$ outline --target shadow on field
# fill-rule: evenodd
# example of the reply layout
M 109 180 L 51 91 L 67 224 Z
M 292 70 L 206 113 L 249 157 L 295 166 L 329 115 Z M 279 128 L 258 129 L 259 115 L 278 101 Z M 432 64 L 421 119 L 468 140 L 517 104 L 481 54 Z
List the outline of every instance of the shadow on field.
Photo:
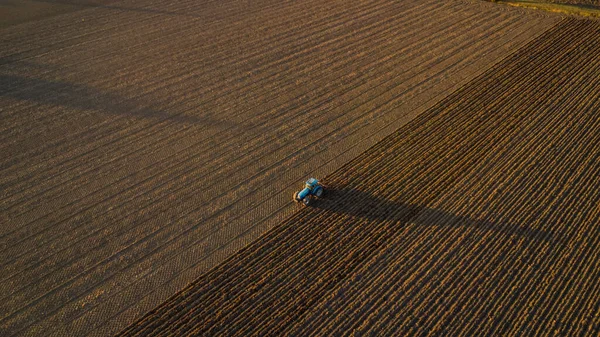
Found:
M 74 109 L 93 110 L 116 115 L 127 115 L 131 117 L 158 120 L 168 120 L 188 124 L 197 124 L 212 127 L 232 127 L 232 123 L 225 121 L 221 121 L 205 116 L 174 114 L 154 109 L 133 99 L 129 99 L 113 92 L 103 91 L 84 85 L 30 78 L 13 75 L 0 74 L 0 97 L 11 97 L 16 99 L 35 102 L 48 105 L 69 107 Z
M 396 222 L 410 222 L 418 225 L 433 226 L 457 226 L 472 227 L 499 232 L 509 235 L 515 235 L 537 241 L 554 242 L 552 234 L 548 232 L 519 225 L 504 223 L 496 223 L 488 221 L 474 219 L 464 216 L 456 215 L 440 209 L 429 208 L 424 206 L 407 204 L 377 197 L 369 193 L 354 189 L 339 189 L 328 186 L 323 199 L 317 200 L 310 206 L 315 208 L 366 219 L 374 221 L 389 220 Z

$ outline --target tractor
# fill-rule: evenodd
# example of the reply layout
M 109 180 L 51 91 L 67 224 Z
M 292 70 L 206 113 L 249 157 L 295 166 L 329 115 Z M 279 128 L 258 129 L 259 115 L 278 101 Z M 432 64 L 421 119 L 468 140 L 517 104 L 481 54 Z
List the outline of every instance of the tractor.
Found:
M 310 204 L 312 199 L 322 197 L 324 191 L 324 187 L 320 184 L 318 180 L 314 178 L 311 178 L 306 181 L 304 190 L 299 191 L 294 193 L 293 199 L 297 202 L 303 202 L 307 206 Z

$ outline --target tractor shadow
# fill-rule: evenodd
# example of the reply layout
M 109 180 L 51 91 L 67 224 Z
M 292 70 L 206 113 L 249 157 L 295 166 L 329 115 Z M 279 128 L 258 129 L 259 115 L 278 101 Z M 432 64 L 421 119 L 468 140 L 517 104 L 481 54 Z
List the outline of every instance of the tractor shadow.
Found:
M 430 208 L 425 206 L 409 204 L 381 198 L 369 193 L 354 189 L 338 188 L 327 186 L 325 195 L 320 199 L 312 203 L 310 207 L 335 213 L 349 215 L 353 217 L 367 219 L 371 221 L 380 221 L 385 220 L 402 223 L 411 223 L 423 226 L 451 226 L 470 227 L 502 233 L 508 236 L 513 236 L 523 237 L 535 241 L 541 241 L 549 243 L 555 243 L 552 233 L 542 230 L 528 227 L 522 224 L 515 224 L 474 219 L 466 216 L 458 215 L 440 209 Z

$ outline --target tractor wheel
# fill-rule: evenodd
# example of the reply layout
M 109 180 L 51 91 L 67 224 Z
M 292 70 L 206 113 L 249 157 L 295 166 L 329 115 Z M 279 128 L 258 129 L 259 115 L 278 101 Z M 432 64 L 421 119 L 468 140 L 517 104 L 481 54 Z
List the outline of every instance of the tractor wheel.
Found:
M 322 187 L 319 187 L 315 192 L 315 196 L 318 198 L 322 197 L 324 191 Z

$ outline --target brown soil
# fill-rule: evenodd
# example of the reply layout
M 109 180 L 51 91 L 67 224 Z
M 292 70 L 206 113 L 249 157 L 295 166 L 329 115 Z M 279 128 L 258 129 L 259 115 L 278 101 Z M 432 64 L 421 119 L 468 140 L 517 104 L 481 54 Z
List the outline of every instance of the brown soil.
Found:
M 561 18 L 477 2 L 453 1 L 301 1 L 175 1 L 132 0 L 100 5 L 0 28 L 0 335 L 56 336 L 107 335 L 119 331 L 298 210 L 289 198 L 307 176 L 325 177 L 457 89 L 558 22 Z
M 109 6 L 116 1 L 112 0 L 96 0 L 92 1 L 86 0 L 4 0 L 0 2 L 0 29 L 11 26 L 27 22 L 35 22 L 46 18 L 93 7 Z M 74 16 L 70 16 L 72 19 Z
M 600 90 L 600 22 L 571 19 L 560 24 L 483 74 L 327 177 L 328 195 L 311 207 L 300 210 L 256 242 L 211 271 L 125 330 L 122 335 L 134 336 L 225 335 L 275 335 L 474 336 L 579 336 L 600 334 L 600 193 Z
M 567 4 L 579 5 L 595 7 L 600 7 L 600 1 L 598 0 L 545 0 L 550 3 Z

